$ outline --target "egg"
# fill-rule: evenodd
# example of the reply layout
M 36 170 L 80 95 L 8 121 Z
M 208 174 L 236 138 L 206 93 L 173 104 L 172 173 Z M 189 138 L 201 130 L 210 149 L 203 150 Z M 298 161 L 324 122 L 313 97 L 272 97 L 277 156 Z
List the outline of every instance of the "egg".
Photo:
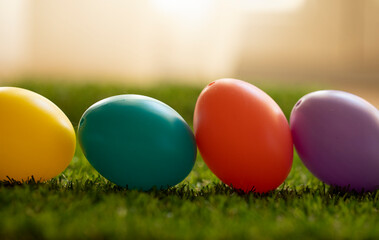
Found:
M 276 189 L 287 177 L 291 169 L 293 156 L 293 145 L 289 126 L 286 118 L 276 102 L 260 89 L 244 81 L 233 79 L 221 79 L 209 84 L 201 93 L 197 101 L 194 114 L 194 131 L 200 153 L 210 170 L 223 182 L 228 185 L 246 192 L 252 191 L 262 193 Z
M 69 164 L 74 155 L 76 143 L 75 132 L 71 123 L 64 113 L 53 103 L 44 97 L 31 91 L 24 89 L 12 87 L 0 87 L 0 181 L 12 179 L 18 181 L 25 181 L 29 180 L 33 177 L 35 181 L 44 181 L 53 178 L 62 172 Z
M 167 105 L 155 99 L 139 95 L 128 94 L 110 97 L 96 103 L 86 110 L 81 119 L 78 130 L 78 139 L 84 154 L 93 167 L 103 176 L 115 184 L 130 189 L 149 190 L 153 188 L 164 189 L 179 183 L 190 173 L 194 165 L 197 153 L 196 142 L 192 131 L 185 121 L 177 112 Z
M 365 100 L 355 95 L 343 91 L 327 90 L 310 93 L 299 100 L 293 109 L 290 120 L 291 129 L 295 146 L 300 157 L 305 166 L 318 178 L 322 181 L 328 184 L 346 188 L 347 189 L 360 191 L 364 190 L 371 191 L 379 188 L 379 111 L 373 106 Z

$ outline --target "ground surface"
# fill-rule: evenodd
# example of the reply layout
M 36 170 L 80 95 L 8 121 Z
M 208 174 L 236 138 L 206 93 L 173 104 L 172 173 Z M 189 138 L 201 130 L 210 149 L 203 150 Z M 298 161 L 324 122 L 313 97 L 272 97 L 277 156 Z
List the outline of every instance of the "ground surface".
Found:
M 141 239 L 260 239 L 284 238 L 313 239 L 379 239 L 379 191 L 363 194 L 341 192 L 323 185 L 308 172 L 296 156 L 293 167 L 287 181 L 275 191 L 264 195 L 253 194 L 241 195 L 222 184 L 207 168 L 199 155 L 194 170 L 184 182 L 166 191 L 141 192 L 122 189 L 105 180 L 91 167 L 78 148 L 77 153 L 69 167 L 58 177 L 46 183 L 12 184 L 4 182 L 0 186 L 0 239 L 59 239 L 63 238 L 116 239 L 120 238 Z M 55 102 L 69 117 L 76 126 L 85 109 L 98 100 L 111 95 L 126 93 L 137 93 L 152 96 L 170 105 L 180 113 L 191 126 L 194 106 L 201 88 L 171 85 L 145 88 L 134 88 L 111 85 L 79 85 L 24 82 L 18 85 L 38 92 Z M 281 87 L 262 87 L 279 103 L 288 118 L 292 107 L 301 96 L 313 89 Z

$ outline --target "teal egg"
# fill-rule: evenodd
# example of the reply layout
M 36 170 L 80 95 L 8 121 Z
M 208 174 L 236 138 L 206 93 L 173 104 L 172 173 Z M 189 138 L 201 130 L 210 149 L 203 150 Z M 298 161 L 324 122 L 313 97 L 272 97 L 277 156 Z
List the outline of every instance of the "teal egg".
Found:
M 86 110 L 81 119 L 78 129 L 78 139 L 84 154 L 90 163 L 99 173 L 110 181 L 120 186 L 132 189 L 148 190 L 153 188 L 164 189 L 179 183 L 189 174 L 195 163 L 197 151 L 196 142 L 192 130 L 181 116 L 173 109 L 167 105 L 155 99 L 145 96 L 128 94 L 110 97 L 96 103 Z

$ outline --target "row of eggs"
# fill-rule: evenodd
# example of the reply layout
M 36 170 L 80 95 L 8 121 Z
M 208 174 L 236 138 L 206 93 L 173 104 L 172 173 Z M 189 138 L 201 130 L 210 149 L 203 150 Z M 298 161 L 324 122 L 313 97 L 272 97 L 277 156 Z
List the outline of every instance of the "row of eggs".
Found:
M 215 175 L 226 184 L 246 192 L 254 191 L 261 193 L 273 190 L 283 183 L 291 170 L 294 145 L 305 166 L 317 177 L 325 183 L 359 191 L 363 190 L 372 191 L 379 188 L 379 111 L 368 102 L 355 95 L 340 91 L 321 91 L 310 93 L 299 100 L 292 111 L 289 125 L 280 107 L 262 90 L 244 81 L 233 79 L 221 79 L 209 84 L 201 93 L 197 101 L 194 114 L 194 134 L 183 118 L 173 109 L 164 103 L 149 97 L 138 95 L 122 95 L 110 97 L 96 103 L 86 110 L 81 119 L 78 128 L 78 140 L 84 154 L 93 167 L 102 175 L 115 184 L 132 189 L 148 190 L 154 187 L 162 189 L 178 184 L 189 174 L 195 163 L 198 148 L 206 164 Z M 75 152 L 76 136 L 72 124 L 63 112 L 49 100 L 38 94 L 24 89 L 11 87 L 0 87 L 0 180 L 10 180 L 24 181 L 32 177 L 38 181 L 48 180 L 60 174 L 69 164 Z

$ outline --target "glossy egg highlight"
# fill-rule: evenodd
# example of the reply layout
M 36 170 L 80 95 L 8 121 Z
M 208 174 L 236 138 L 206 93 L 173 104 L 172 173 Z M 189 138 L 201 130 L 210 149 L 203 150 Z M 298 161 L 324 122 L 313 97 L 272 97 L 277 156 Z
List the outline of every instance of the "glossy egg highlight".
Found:
M 343 91 L 325 90 L 311 93 L 301 98 L 293 109 L 290 121 L 291 129 L 295 146 L 298 153 L 305 166 L 318 178 L 322 181 L 328 184 L 346 188 L 352 190 L 362 191 L 363 190 L 371 191 L 379 188 L 379 111 L 372 105 L 365 100 L 355 95 Z
M 179 183 L 187 177 L 194 165 L 197 152 L 196 142 L 192 131 L 183 118 L 173 109 L 164 103 L 150 97 L 129 94 L 110 97 L 100 101 L 91 106 L 82 116 L 78 130 L 78 138 L 84 154 L 93 167 L 103 176 L 115 184 L 130 189 L 149 190 L 153 188 L 164 189 Z
M 0 87 L 0 180 L 6 180 L 13 179 L 17 181 L 25 181 L 29 180 L 33 177 L 35 181 L 44 181 L 52 178 L 58 175 L 68 166 L 74 155 L 76 143 L 75 131 L 70 121 L 66 116 L 54 103 L 42 96 L 34 92 L 24 89 L 12 87 Z
M 199 150 L 205 162 L 211 171 L 224 183 L 238 189 L 248 192 L 252 191 L 262 193 L 276 189 L 287 177 L 291 169 L 293 156 L 293 145 L 289 126 L 287 120 L 282 111 L 273 99 L 260 89 L 244 81 L 233 79 L 221 79 L 209 84 L 201 93 L 196 104 L 194 116 L 194 131 Z

